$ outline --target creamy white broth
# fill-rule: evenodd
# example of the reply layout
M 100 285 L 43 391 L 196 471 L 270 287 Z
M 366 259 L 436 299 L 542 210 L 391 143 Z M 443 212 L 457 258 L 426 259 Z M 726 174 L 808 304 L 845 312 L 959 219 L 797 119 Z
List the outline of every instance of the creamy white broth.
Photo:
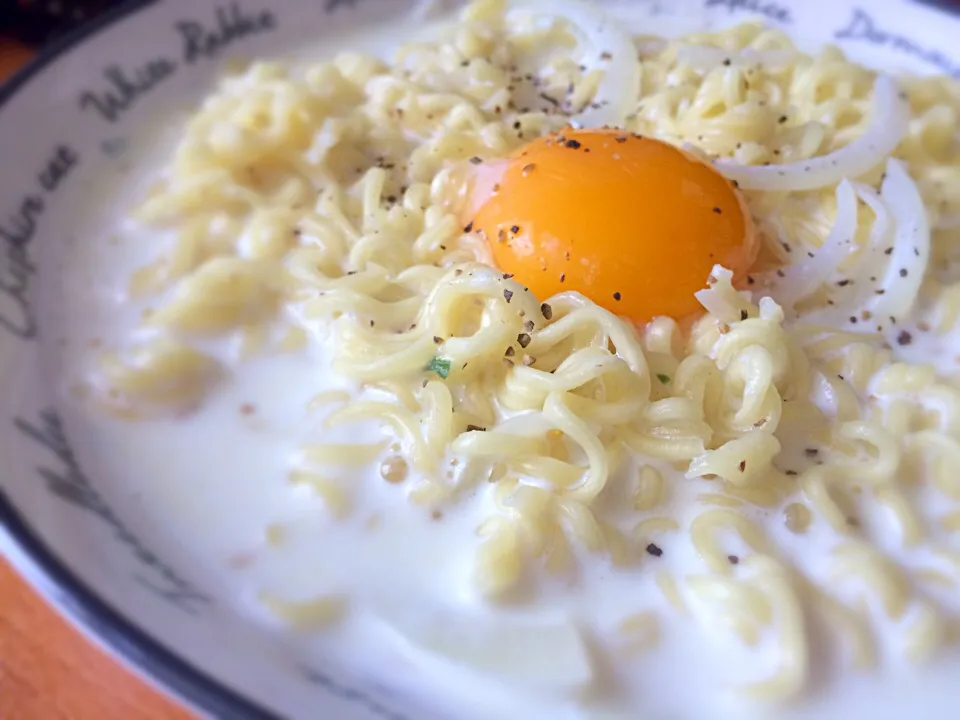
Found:
M 162 154 L 154 145 L 148 161 L 132 170 L 144 183 L 131 184 L 106 212 L 117 236 L 81 244 L 65 278 L 64 301 L 68 346 L 63 355 L 64 400 L 79 448 L 123 448 L 95 462 L 103 483 L 121 493 L 135 492 L 138 508 L 207 567 L 239 611 L 285 635 L 298 653 L 340 660 L 388 685 L 434 699 L 456 717 L 489 717 L 491 713 L 579 718 L 649 716 L 680 717 L 766 715 L 771 709 L 733 697 L 736 686 L 769 677 L 776 663 L 770 629 L 753 648 L 745 648 L 732 633 L 706 617 L 681 582 L 679 592 L 688 612 L 672 610 L 656 580 L 662 570 L 679 579 L 707 573 L 686 532 L 663 533 L 656 538 L 663 555 L 644 554 L 633 567 L 617 568 L 577 547 L 578 569 L 573 579 L 560 580 L 526 567 L 518 602 L 494 605 L 480 597 L 472 583 L 476 531 L 491 502 L 481 488 L 433 509 L 409 503 L 404 490 L 381 479 L 378 466 L 340 469 L 338 478 L 352 490 L 353 512 L 337 520 L 319 497 L 287 482 L 291 463 L 304 442 L 394 442 L 374 422 L 332 430 L 323 428 L 324 407 L 309 409 L 309 399 L 332 388 L 358 394 L 357 384 L 330 371 L 330 334 L 318 326 L 303 352 L 238 361 L 236 339 L 203 345 L 229 367 L 229 374 L 189 416 L 133 422 L 112 418 L 73 390 L 92 373 L 100 345 L 115 345 L 136 334 L 142 311 L 153 303 L 130 303 L 123 292 L 131 271 L 153 256 L 165 237 L 150 234 L 121 218 L 153 178 Z M 810 684 L 801 698 L 775 712 L 784 717 L 858 714 L 895 717 L 911 712 L 945 714 L 960 656 L 954 648 L 918 669 L 904 662 L 897 625 L 874 611 L 880 667 L 860 674 L 846 669 L 849 652 L 829 639 L 830 631 L 812 616 L 807 621 L 813 641 Z M 495 636 L 578 628 L 584 638 L 583 658 L 593 676 L 587 688 L 550 683 L 536 673 L 478 672 L 474 662 L 453 663 L 404 639 L 403 629 L 433 630 L 445 623 L 481 643 Z M 860 587 L 831 577 L 825 561 L 835 540 L 829 527 L 815 521 L 803 536 L 787 531 L 781 509 L 746 511 L 802 572 L 856 604 Z M 264 590 L 292 601 L 333 594 L 349 599 L 349 613 L 338 627 L 314 634 L 297 633 L 270 616 L 256 599 Z M 667 508 L 683 529 L 704 507 L 697 496 L 716 491 L 716 484 L 658 464 L 672 488 Z M 910 347 L 894 348 L 905 360 L 936 362 L 942 375 L 953 375 L 960 342 L 915 329 Z M 937 566 L 926 546 L 904 550 L 889 517 L 866 507 L 858 522 L 867 527 L 891 527 L 881 549 L 907 568 Z M 646 652 L 629 653 L 616 625 L 639 611 L 657 613 L 660 645 Z M 785 448 L 780 458 L 800 470 L 811 461 L 802 446 Z M 578 678 L 578 661 L 553 654 L 541 659 Z M 383 36 L 344 39 L 343 48 L 377 48 Z M 918 502 L 940 515 L 950 507 L 926 491 Z M 956 615 L 960 599 L 946 589 L 935 598 Z M 724 549 L 739 560 L 750 549 L 732 544 Z M 631 459 L 619 472 L 637 473 L 637 459 Z M 951 542 L 931 527 L 932 540 Z
M 290 637 L 308 656 L 349 657 L 359 671 L 378 675 L 384 684 L 413 689 L 427 697 L 446 694 L 458 717 L 467 717 L 460 699 L 475 697 L 478 718 L 497 711 L 543 713 L 557 700 L 516 689 L 494 705 L 483 705 L 510 689 L 510 682 L 496 683 L 462 667 L 447 666 L 401 641 L 384 623 L 381 608 L 416 614 L 429 621 L 444 616 L 506 628 L 578 621 L 593 631 L 600 645 L 610 650 L 604 699 L 625 714 L 624 701 L 646 712 L 692 717 L 726 708 L 730 717 L 742 717 L 752 706 L 734 700 L 718 705 L 731 681 L 730 667 L 760 679 L 772 665 L 762 648 L 746 653 L 720 628 L 706 638 L 693 616 L 661 616 L 661 644 L 654 652 L 631 661 L 617 651 L 616 622 L 642 609 L 667 609 L 652 573 L 659 568 L 685 573 L 701 571 L 694 549 L 678 538 L 663 543 L 664 556 L 645 558 L 636 570 L 621 573 L 585 558 L 578 581 L 540 589 L 537 602 L 511 610 L 486 607 L 469 588 L 469 549 L 475 542 L 477 497 L 433 520 L 427 510 L 411 505 L 395 487 L 383 483 L 375 469 L 350 475 L 361 492 L 353 519 L 334 523 L 320 500 L 286 483 L 286 463 L 315 423 L 303 399 L 343 384 L 317 371 L 324 361 L 322 347 L 307 354 L 257 360 L 237 365 L 232 378 L 192 417 L 136 423 L 113 419 L 81 402 L 69 401 L 79 451 L 94 447 L 124 448 L 97 464 L 107 473 L 97 478 L 120 493 L 136 492 L 138 508 L 214 573 L 223 590 L 251 620 L 277 625 L 255 602 L 263 587 L 292 598 L 337 592 L 357 598 L 357 610 L 337 636 Z M 838 659 L 831 650 L 816 663 L 823 684 L 784 717 L 870 712 L 886 718 L 920 711 L 919 703 L 934 715 L 947 706 L 960 660 L 956 652 L 919 671 L 898 658 L 893 638 L 890 657 L 879 672 L 830 679 Z M 812 575 L 823 574 L 815 531 L 800 537 L 785 531 L 780 513 L 757 513 L 765 528 L 800 562 L 808 560 Z M 95 323 L 86 311 L 72 317 L 71 345 L 82 349 L 88 340 L 117 332 L 116 314 L 121 306 L 109 295 L 97 305 L 104 315 Z M 708 483 L 694 482 L 670 500 L 678 510 L 689 509 Z M 573 700 L 555 706 L 561 717 L 592 717 Z M 280 546 L 270 547 L 266 538 L 270 526 L 285 528 Z M 85 291 L 69 307 L 92 308 Z M 107 275 L 123 277 L 123 266 L 104 266 Z M 352 440 L 383 437 L 375 428 Z M 251 416 L 242 411 L 248 403 L 256 409 Z M 70 374 L 88 369 L 81 361 Z

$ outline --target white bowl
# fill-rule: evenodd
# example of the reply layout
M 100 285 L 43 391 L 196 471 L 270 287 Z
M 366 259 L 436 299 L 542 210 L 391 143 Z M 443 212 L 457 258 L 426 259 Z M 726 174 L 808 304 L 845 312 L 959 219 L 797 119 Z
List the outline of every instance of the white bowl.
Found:
M 110 204 L 141 166 L 128 149 L 136 137 L 170 123 L 210 91 L 221 60 L 234 54 L 250 57 L 288 54 L 292 49 L 322 56 L 326 42 L 363 28 L 395 22 L 421 3 L 416 0 L 135 0 L 50 47 L 0 91 L 0 361 L 5 382 L 0 391 L 0 445 L 5 464 L 0 480 L 0 550 L 31 584 L 90 637 L 201 713 L 220 718 L 328 718 L 358 720 L 440 717 L 402 694 L 402 678 L 347 677 L 335 664 L 306 663 L 291 638 L 247 621 L 209 580 L 183 541 L 154 527 L 127 488 L 84 473 L 116 449 L 85 445 L 82 431 L 61 408 L 64 384 L 57 374 L 63 318 L 59 304 L 64 250 L 99 229 L 82 218 L 98 217 L 102 233 L 124 210 Z M 960 76 L 960 15 L 907 0 L 686 0 L 606 0 L 612 12 L 632 16 L 639 31 L 645 15 L 678 31 L 721 26 L 757 17 L 792 34 L 803 48 L 836 42 L 856 60 L 889 69 Z M 219 40 L 200 52 L 194 47 L 200 31 Z M 100 188 L 101 207 L 90 215 L 91 188 Z M 218 24 L 218 11 L 233 27 L 232 35 Z

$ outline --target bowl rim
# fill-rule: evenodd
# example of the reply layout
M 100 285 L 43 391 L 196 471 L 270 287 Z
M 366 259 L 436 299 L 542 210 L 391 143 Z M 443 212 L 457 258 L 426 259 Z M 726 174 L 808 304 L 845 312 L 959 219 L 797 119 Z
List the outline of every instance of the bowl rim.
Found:
M 59 612 L 85 634 L 138 672 L 141 678 L 203 713 L 213 717 L 246 720 L 281 720 L 280 716 L 259 705 L 185 660 L 108 603 L 52 550 L 33 529 L 0 486 L 0 541 L 5 533 L 20 553 L 1 553 L 18 573 L 46 602 L 54 605 Z M 40 50 L 26 65 L 0 86 L 0 112 L 34 76 L 74 48 L 121 20 L 158 4 L 162 0 L 127 0 L 116 7 L 65 34 Z M 56 601 L 34 580 L 39 574 L 55 588 Z
M 142 680 L 198 711 L 211 717 L 244 720 L 284 720 L 281 716 L 253 701 L 184 659 L 107 602 L 51 549 L 32 527 L 0 486 L 0 554 L 39 596 L 86 636 L 136 672 Z M 78 45 L 89 40 L 112 25 L 141 11 L 159 4 L 164 0 L 124 0 L 120 5 L 73 29 L 38 51 L 29 62 L 0 86 L 0 112 L 34 76 Z M 914 0 L 920 5 L 948 16 L 960 16 L 960 6 L 953 0 Z M 54 592 L 48 592 L 35 580 L 39 575 L 52 585 Z M 2 546 L 7 538 L 15 547 L 15 552 L 4 552 Z

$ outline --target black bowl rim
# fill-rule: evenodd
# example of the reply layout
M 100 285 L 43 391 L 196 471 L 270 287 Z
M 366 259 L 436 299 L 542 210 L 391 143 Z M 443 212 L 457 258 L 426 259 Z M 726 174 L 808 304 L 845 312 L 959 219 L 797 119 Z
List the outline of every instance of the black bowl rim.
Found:
M 0 524 L 29 560 L 57 589 L 57 608 L 91 637 L 95 638 L 139 672 L 147 680 L 212 717 L 242 720 L 283 720 L 280 716 L 242 695 L 188 662 L 139 627 L 102 598 L 78 575 L 70 569 L 30 526 L 4 491 L 0 487 Z M 122 4 L 73 30 L 44 48 L 22 69 L 0 87 L 0 110 L 38 73 L 72 48 L 126 17 L 156 4 L 162 0 L 128 0 Z M 921 3 L 951 14 L 957 13 L 958 7 L 949 0 L 920 0 Z
M 68 567 L 31 527 L 4 491 L 0 487 L 0 524 L 34 567 L 55 587 L 58 609 L 90 636 L 96 639 L 141 673 L 144 678 L 209 716 L 242 720 L 281 720 L 280 716 L 264 708 L 188 662 L 143 630 L 103 599 L 84 580 Z M 78 27 L 44 48 L 23 68 L 0 87 L 0 111 L 37 74 L 71 49 L 128 16 L 157 4 L 160 0 L 129 0 L 119 6 Z

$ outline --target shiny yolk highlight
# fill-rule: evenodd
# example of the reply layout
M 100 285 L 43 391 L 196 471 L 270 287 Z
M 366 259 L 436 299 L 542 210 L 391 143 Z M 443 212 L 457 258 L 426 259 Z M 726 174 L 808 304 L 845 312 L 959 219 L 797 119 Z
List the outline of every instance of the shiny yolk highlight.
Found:
M 613 130 L 568 130 L 533 141 L 505 161 L 474 165 L 463 224 L 487 239 L 497 266 L 531 288 L 541 299 L 563 291 L 577 291 L 609 310 L 641 323 L 661 315 L 680 319 L 701 309 L 693 293 L 704 288 L 713 265 L 720 264 L 734 272 L 735 281 L 743 278 L 756 257 L 759 242 L 739 192 L 707 163 L 672 145 Z

